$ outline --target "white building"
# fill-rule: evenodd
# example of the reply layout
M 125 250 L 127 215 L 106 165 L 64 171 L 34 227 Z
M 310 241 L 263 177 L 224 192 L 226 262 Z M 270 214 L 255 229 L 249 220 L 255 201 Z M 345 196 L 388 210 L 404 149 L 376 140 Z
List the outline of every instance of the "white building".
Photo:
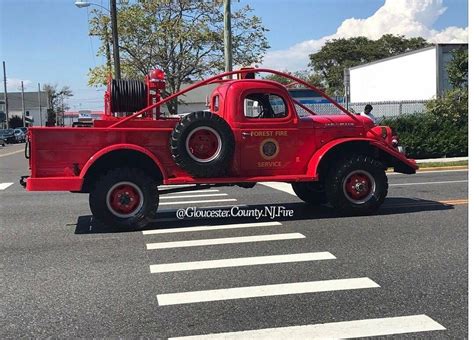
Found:
M 390 101 L 419 101 L 428 100 L 440 97 L 446 90 L 451 88 L 448 78 L 446 67 L 447 63 L 452 59 L 452 51 L 458 49 L 467 49 L 468 44 L 436 44 L 436 45 L 358 66 L 349 69 L 350 83 L 350 102 L 355 103 L 368 103 Z
M 42 125 L 44 126 L 47 119 L 47 110 L 48 106 L 47 93 L 42 91 L 40 93 L 40 98 L 38 98 L 38 92 L 24 92 L 24 103 L 25 111 L 29 113 L 29 116 L 33 118 L 35 122 L 31 125 L 38 126 Z M 7 93 L 8 103 L 9 118 L 16 116 L 22 117 L 22 97 L 21 92 L 11 92 Z M 0 95 L 0 111 L 5 112 L 4 94 L 3 91 Z M 41 108 L 41 117 L 40 114 L 40 106 Z

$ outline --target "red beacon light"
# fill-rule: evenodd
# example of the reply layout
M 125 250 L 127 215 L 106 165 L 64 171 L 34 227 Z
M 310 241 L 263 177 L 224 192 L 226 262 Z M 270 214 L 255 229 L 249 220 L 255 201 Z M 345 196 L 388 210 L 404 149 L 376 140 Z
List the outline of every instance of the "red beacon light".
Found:
M 165 83 L 166 77 L 164 71 L 159 69 L 154 69 L 149 72 L 148 77 L 150 83 L 153 83 L 154 87 L 155 87 L 159 89 L 164 89 L 165 87 Z

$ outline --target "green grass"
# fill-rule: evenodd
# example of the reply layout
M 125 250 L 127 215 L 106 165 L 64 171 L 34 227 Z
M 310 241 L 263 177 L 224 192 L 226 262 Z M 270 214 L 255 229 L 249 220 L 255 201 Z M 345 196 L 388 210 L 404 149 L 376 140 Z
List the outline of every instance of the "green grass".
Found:
M 462 166 L 466 166 L 468 165 L 468 161 L 466 160 L 462 160 L 464 161 L 445 162 L 441 162 L 425 163 L 418 163 L 418 166 L 421 168 L 440 167 Z

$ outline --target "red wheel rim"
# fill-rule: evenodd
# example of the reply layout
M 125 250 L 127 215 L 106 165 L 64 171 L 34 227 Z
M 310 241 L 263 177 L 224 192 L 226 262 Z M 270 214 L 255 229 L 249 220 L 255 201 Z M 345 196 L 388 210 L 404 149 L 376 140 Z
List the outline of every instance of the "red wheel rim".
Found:
M 201 127 L 192 131 L 188 136 L 186 142 L 186 147 L 189 154 L 193 159 L 199 162 L 208 162 L 214 159 L 219 155 L 222 145 L 220 137 L 214 129 L 207 127 Z
M 143 195 L 140 189 L 134 184 L 130 182 L 121 182 L 116 184 L 111 188 L 107 194 L 107 205 L 111 212 L 116 216 L 124 218 L 132 216 L 142 207 L 143 203 Z
M 348 199 L 355 203 L 364 203 L 368 201 L 374 194 L 375 188 L 375 183 L 373 178 L 368 172 L 364 171 L 355 171 L 346 176 L 344 183 L 344 193 Z

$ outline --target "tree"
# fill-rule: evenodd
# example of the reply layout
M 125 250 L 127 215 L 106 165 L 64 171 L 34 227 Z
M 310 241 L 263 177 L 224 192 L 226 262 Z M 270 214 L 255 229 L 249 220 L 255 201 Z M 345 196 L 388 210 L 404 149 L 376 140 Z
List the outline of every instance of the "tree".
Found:
M 294 72 L 284 71 L 284 72 L 301 79 L 316 87 L 323 89 L 322 80 L 321 76 L 314 72 L 306 71 L 298 71 Z M 294 82 L 292 80 L 282 76 L 274 74 L 272 74 L 265 77 L 264 79 L 271 80 L 275 81 L 284 85 L 288 85 Z
M 454 88 L 464 88 L 468 86 L 468 49 L 458 49 L 452 53 L 452 59 L 447 65 L 447 71 L 449 80 L 451 84 Z
M 9 123 L 8 127 L 13 129 L 15 128 L 22 127 L 23 125 L 23 121 L 21 117 L 17 116 L 13 116 L 9 119 Z
M 71 90 L 68 86 L 64 86 L 58 90 L 58 85 L 45 84 L 43 87 L 43 91 L 47 93 L 48 101 L 47 119 L 46 126 L 55 126 L 57 120 L 58 114 L 63 113 L 70 108 L 68 106 L 65 102 L 69 97 L 73 96 L 73 92 Z
M 343 95 L 344 91 L 343 78 L 344 69 L 370 62 L 391 56 L 429 46 L 426 40 L 420 37 L 416 38 L 408 38 L 387 34 L 376 40 L 371 40 L 365 37 L 344 38 L 331 40 L 327 42 L 318 52 L 310 55 L 310 67 L 312 67 L 315 73 L 321 77 L 327 90 L 330 95 Z
M 183 83 L 199 79 L 224 69 L 223 18 L 222 3 L 214 1 L 186 1 L 140 0 L 135 3 L 121 6 L 118 11 L 118 19 L 119 43 L 122 73 L 125 78 L 141 80 L 152 68 L 160 68 L 165 72 L 167 79 L 167 86 L 164 92 L 165 96 L 180 90 Z M 234 64 L 246 66 L 260 62 L 265 52 L 269 47 L 265 34 L 267 30 L 263 26 L 260 18 L 251 14 L 252 10 L 248 5 L 232 13 L 232 35 Z M 110 24 L 104 13 L 94 11 L 90 23 L 90 34 L 98 36 L 103 44 L 97 53 L 104 56 L 108 42 L 104 33 L 104 24 Z M 89 73 L 89 85 L 105 84 L 109 73 L 107 66 L 103 65 L 91 69 Z M 168 109 L 172 114 L 177 112 L 177 100 L 168 103 Z

